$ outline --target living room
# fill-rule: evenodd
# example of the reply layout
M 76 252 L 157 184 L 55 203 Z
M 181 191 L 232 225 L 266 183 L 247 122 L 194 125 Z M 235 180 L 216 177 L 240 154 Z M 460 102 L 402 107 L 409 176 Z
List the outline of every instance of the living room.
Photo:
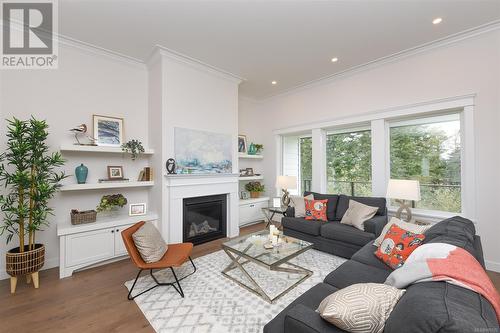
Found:
M 0 70 L 0 207 L 0 289 L 2 332 L 329 332 L 500 332 L 500 264 L 498 211 L 495 193 L 500 186 L 498 167 L 500 160 L 500 1 L 167 1 L 163 2 L 61 1 L 44 0 L 34 3 L 2 1 L 2 60 Z

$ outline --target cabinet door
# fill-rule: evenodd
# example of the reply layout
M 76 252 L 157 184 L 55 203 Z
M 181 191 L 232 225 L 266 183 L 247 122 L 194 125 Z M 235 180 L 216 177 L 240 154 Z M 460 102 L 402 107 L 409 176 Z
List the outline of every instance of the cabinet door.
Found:
M 89 263 L 94 263 L 114 257 L 115 228 L 110 228 L 108 229 L 103 229 L 94 231 L 84 232 L 67 236 L 66 245 L 66 264 L 68 267 Z
M 134 224 L 129 224 L 131 225 L 126 225 L 118 227 L 115 228 L 114 239 L 114 255 L 117 256 L 127 255 L 128 254 L 124 244 L 123 239 L 121 235 L 121 232 L 132 225 Z
M 238 224 L 243 225 L 252 222 L 258 221 L 260 220 L 264 220 L 264 216 L 262 210 L 263 207 L 267 207 L 268 206 L 268 202 L 266 201 L 264 202 L 260 202 L 243 205 L 242 204 L 239 208 L 239 215 L 240 223 Z

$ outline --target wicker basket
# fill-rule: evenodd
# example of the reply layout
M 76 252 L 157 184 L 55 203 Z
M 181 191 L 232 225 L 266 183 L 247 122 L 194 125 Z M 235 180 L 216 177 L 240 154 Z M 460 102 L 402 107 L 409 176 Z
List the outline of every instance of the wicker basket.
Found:
M 95 210 L 81 211 L 72 210 L 70 214 L 71 218 L 71 224 L 74 225 L 82 224 L 87 223 L 91 223 L 96 221 L 97 212 Z
M 6 271 L 9 275 L 14 277 L 17 276 L 25 275 L 37 272 L 42 268 L 44 264 L 45 254 L 45 248 L 43 244 L 35 244 L 35 249 L 28 251 L 28 247 L 26 244 L 24 253 L 19 253 L 19 247 L 15 248 L 11 250 L 6 253 Z

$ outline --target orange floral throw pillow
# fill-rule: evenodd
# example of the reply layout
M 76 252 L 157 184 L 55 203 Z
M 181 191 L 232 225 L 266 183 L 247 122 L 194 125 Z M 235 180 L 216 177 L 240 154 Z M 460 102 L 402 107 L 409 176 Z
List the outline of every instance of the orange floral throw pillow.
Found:
M 387 232 L 380 246 L 375 253 L 378 258 L 393 269 L 396 269 L 404 265 L 405 261 L 416 248 L 421 245 L 426 236 L 422 234 L 416 234 L 399 227 L 394 223 Z
M 305 219 L 308 220 L 316 220 L 327 221 L 327 204 L 328 200 L 327 199 L 323 200 L 312 200 L 304 199 L 305 201 Z

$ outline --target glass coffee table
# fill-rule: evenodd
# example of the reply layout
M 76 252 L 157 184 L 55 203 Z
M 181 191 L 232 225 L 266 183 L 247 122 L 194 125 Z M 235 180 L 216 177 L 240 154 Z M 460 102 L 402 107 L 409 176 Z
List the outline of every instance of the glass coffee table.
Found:
M 222 244 L 222 248 L 232 261 L 222 272 L 223 275 L 237 283 L 241 286 L 261 297 L 268 302 L 272 303 L 291 290 L 314 273 L 289 261 L 312 247 L 311 243 L 291 237 L 280 235 L 279 243 L 271 249 L 266 249 L 263 245 L 269 243 L 269 231 L 265 230 L 255 233 L 239 237 Z

